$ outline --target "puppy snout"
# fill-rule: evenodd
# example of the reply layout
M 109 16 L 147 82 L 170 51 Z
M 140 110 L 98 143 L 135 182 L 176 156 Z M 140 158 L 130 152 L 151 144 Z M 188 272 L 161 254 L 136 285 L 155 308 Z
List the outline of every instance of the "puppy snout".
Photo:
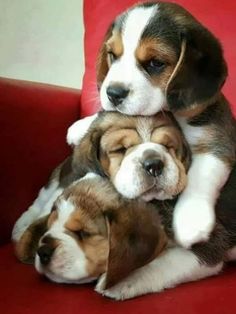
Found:
M 38 248 L 37 253 L 40 259 L 40 261 L 42 265 L 46 265 L 49 264 L 49 263 L 56 248 L 58 244 L 56 239 L 55 239 L 50 235 L 49 234 L 44 236 L 43 237 L 41 240 L 41 246 Z
M 129 89 L 127 89 L 123 86 L 119 85 L 109 85 L 106 91 L 109 101 L 116 106 L 120 105 L 122 103 L 129 93 Z
M 162 174 L 164 166 L 164 165 L 163 161 L 158 158 L 153 158 L 155 159 L 146 159 L 143 163 L 143 167 L 148 174 L 154 177 L 156 177 Z
M 40 259 L 41 264 L 44 265 L 50 264 L 49 263 L 50 261 L 52 256 L 55 249 L 54 247 L 50 247 L 49 245 L 45 244 L 46 245 L 42 245 L 37 251 L 37 253 Z

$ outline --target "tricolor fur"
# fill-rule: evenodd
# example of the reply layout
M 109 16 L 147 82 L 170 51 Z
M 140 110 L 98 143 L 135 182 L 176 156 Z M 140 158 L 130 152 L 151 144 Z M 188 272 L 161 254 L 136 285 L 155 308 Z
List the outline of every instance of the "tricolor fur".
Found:
M 57 197 L 72 183 L 81 178 L 91 171 L 106 177 L 110 178 L 115 188 L 124 196 L 131 199 L 137 198 L 141 198 L 145 200 L 156 199 L 170 199 L 175 197 L 186 187 L 186 174 L 190 161 L 190 153 L 186 142 L 179 128 L 170 114 L 159 114 L 153 117 L 133 117 L 127 116 L 114 112 L 101 112 L 91 126 L 81 141 L 79 145 L 74 148 L 73 155 L 67 158 L 53 173 L 47 185 L 41 189 L 38 197 L 26 212 L 19 218 L 14 227 L 12 235 L 14 241 L 18 243 L 27 228 L 39 218 L 44 217 L 49 214 Z M 25 254 L 22 257 L 20 245 L 17 245 L 17 254 L 20 259 L 25 262 L 32 262 L 33 256 Z M 125 180 L 118 179 L 125 176 Z
M 116 18 L 108 30 L 98 58 L 97 71 L 97 79 L 102 107 L 106 110 L 118 111 L 130 115 L 153 115 L 162 110 L 169 110 L 173 112 L 184 133 L 193 153 L 193 162 L 188 175 L 188 185 L 177 203 L 174 216 L 174 226 L 176 238 L 182 246 L 189 247 L 194 243 L 207 240 L 214 225 L 215 219 L 214 207 L 221 189 L 224 185 L 235 162 L 236 134 L 235 122 L 228 103 L 221 91 L 227 75 L 227 68 L 219 41 L 189 13 L 177 4 L 162 2 L 153 2 L 134 6 Z M 81 124 L 77 123 L 77 129 L 72 127 L 68 134 L 69 143 L 73 142 L 70 131 L 78 136 Z M 204 169 L 208 169 L 208 181 L 205 180 L 206 173 Z
M 128 200 L 120 196 L 108 180 L 94 174 L 89 174 L 67 187 L 56 201 L 52 211 L 49 215 L 35 221 L 24 233 L 20 241 L 21 254 L 35 255 L 35 240 L 38 240 L 35 264 L 36 269 L 53 281 L 67 283 L 82 283 L 97 280 L 96 291 L 106 296 L 119 300 L 131 298 L 142 294 L 158 292 L 185 282 L 192 281 L 218 274 L 227 260 L 235 260 L 236 231 L 235 226 L 236 219 L 234 189 L 236 178 L 235 168 L 229 181 L 225 187 L 217 204 L 217 217 L 213 232 L 209 240 L 205 243 L 197 244 L 190 250 L 179 247 L 173 239 L 172 218 L 174 201 L 159 201 L 152 204 L 137 200 Z M 39 238 L 39 229 L 42 233 Z

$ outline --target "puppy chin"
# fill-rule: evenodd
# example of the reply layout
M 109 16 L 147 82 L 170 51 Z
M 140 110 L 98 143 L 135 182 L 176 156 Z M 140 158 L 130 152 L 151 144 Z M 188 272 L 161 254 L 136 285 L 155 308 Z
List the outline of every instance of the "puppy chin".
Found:
M 159 189 L 156 187 L 155 187 L 149 191 L 146 192 L 141 195 L 141 199 L 146 202 L 148 202 L 156 199 L 157 200 L 162 200 L 173 199 L 175 195 L 173 195 L 163 190 Z
M 49 267 L 45 267 L 41 264 L 38 256 L 36 254 L 35 263 L 35 267 L 38 273 L 45 276 L 46 277 L 51 281 L 58 283 L 71 284 L 81 284 L 90 283 L 98 279 L 94 277 L 87 277 L 79 279 L 75 278 L 67 278 L 66 273 L 64 275 L 62 270 L 60 276 Z
M 120 105 L 116 106 L 115 106 L 108 100 L 104 101 L 101 101 L 102 106 L 105 111 L 117 111 L 124 114 L 131 115 L 151 116 L 154 115 L 159 112 L 166 109 L 167 108 L 164 102 L 160 104 L 156 103 L 152 105 L 148 104 L 141 104 L 129 102 L 127 101 Z

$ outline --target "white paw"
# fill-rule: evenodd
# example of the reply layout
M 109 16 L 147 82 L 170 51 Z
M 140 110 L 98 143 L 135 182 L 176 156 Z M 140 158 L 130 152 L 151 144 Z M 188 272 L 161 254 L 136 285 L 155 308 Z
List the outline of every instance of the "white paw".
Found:
M 105 288 L 106 280 L 106 273 L 104 273 L 104 274 L 99 277 L 101 278 L 99 278 L 95 288 L 95 291 L 101 294 L 103 294 L 104 288 Z
M 215 212 L 213 207 L 206 201 L 199 198 L 190 198 L 187 200 L 182 199 L 178 201 L 174 211 L 174 218 L 173 223 L 176 241 L 182 246 L 186 248 L 190 248 L 194 244 L 200 242 L 207 241 L 214 226 L 215 222 Z
M 83 137 L 85 136 L 89 128 L 93 121 L 97 118 L 97 114 L 95 114 L 93 115 L 77 121 L 68 128 L 67 135 L 67 143 L 70 145 L 78 145 Z
M 124 280 L 117 284 L 111 288 L 105 290 L 104 288 L 106 283 L 106 274 L 103 274 L 100 278 L 95 288 L 95 291 L 104 296 L 117 300 L 124 300 L 129 299 L 138 295 L 139 294 L 137 290 L 134 282 L 128 280 Z

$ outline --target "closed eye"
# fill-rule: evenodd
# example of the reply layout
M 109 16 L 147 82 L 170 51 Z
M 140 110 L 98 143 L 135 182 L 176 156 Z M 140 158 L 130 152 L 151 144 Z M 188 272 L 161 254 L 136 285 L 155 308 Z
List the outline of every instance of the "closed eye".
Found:
M 80 241 L 82 241 L 92 236 L 92 234 L 84 230 L 79 230 L 74 232 Z
M 117 61 L 117 56 L 111 51 L 107 51 L 108 56 L 110 64 L 112 64 L 116 59 Z
M 109 151 L 109 153 L 124 154 L 125 154 L 125 153 L 127 149 L 126 147 L 119 147 L 114 149 L 113 149 Z

